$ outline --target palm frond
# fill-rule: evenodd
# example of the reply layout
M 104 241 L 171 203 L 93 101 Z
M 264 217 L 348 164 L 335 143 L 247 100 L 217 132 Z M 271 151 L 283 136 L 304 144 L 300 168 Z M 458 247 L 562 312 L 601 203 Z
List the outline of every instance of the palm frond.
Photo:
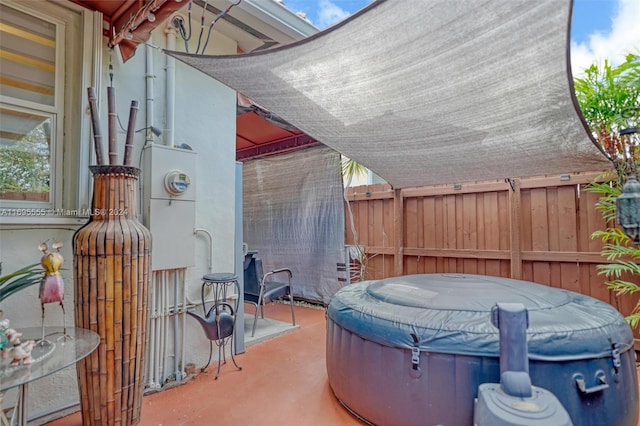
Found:
M 632 328 L 636 328 L 640 322 L 640 313 L 634 313 L 625 317 L 626 320 Z
M 640 291 L 640 287 L 638 284 L 627 281 L 619 280 L 611 280 L 606 283 L 608 288 L 613 291 L 618 295 L 632 294 Z
M 591 236 L 593 238 L 597 238 L 601 240 L 609 245 L 617 245 L 627 247 L 631 242 L 630 238 L 626 235 L 622 229 L 618 228 L 609 228 L 602 230 L 594 231 Z
M 361 164 L 349 158 L 343 156 L 341 162 L 341 172 L 342 176 L 350 182 L 352 178 L 358 175 L 362 175 L 367 173 L 367 168 Z
M 630 241 L 629 237 L 625 235 L 622 237 L 618 235 L 614 236 L 608 235 L 607 240 L 613 242 L 605 244 L 602 251 L 602 255 L 606 257 L 608 261 L 613 261 L 625 257 L 640 259 L 640 250 L 637 246 L 630 245 Z M 622 231 L 616 230 L 622 233 Z
M 598 275 L 604 275 L 608 277 L 614 277 L 618 278 L 623 275 L 621 274 L 628 273 L 636 275 L 640 273 L 640 265 L 634 262 L 628 261 L 618 261 L 618 263 L 614 263 L 601 265 L 597 265 Z

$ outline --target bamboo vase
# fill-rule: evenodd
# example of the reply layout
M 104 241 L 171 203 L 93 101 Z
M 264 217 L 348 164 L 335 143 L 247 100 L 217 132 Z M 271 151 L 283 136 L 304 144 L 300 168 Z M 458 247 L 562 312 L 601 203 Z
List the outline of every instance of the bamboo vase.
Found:
M 139 423 L 144 386 L 143 376 L 146 352 L 147 296 L 149 279 L 151 239 L 150 233 L 136 218 L 139 169 L 129 166 L 115 166 L 101 165 L 90 167 L 94 177 L 92 209 L 89 221 L 75 233 L 73 240 L 74 265 L 75 313 L 76 326 L 97 332 L 101 339 L 98 349 L 78 363 L 78 382 L 80 394 L 83 425 L 135 425 Z

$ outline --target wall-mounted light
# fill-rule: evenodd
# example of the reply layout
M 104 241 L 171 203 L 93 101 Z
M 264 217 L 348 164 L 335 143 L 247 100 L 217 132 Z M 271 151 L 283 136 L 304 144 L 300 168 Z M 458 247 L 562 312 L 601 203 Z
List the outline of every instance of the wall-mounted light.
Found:
M 626 235 L 638 245 L 640 242 L 640 185 L 635 176 L 636 167 L 635 162 L 634 153 L 631 151 L 630 156 L 631 165 L 627 179 L 623 186 L 621 194 L 616 201 L 618 223 L 623 229 Z M 621 130 L 619 134 L 621 137 L 630 138 L 634 137 L 640 130 L 634 127 Z M 627 145 L 631 150 L 635 150 L 637 143 L 628 143 Z

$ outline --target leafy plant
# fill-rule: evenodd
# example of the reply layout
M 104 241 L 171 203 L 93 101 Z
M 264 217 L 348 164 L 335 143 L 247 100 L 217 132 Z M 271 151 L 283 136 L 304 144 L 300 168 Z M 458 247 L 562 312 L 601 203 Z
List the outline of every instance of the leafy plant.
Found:
M 607 277 L 606 284 L 610 290 L 614 291 L 617 295 L 632 294 L 640 291 L 640 285 L 634 282 L 621 279 L 625 276 L 640 276 L 640 248 L 632 243 L 629 237 L 619 227 L 611 226 L 603 230 L 595 231 L 591 237 L 601 239 L 605 244 L 601 253 L 610 263 L 597 265 L 598 273 Z M 616 213 L 616 200 L 621 192 L 621 185 L 616 181 L 609 182 L 593 182 L 585 190 L 591 192 L 603 194 L 599 201 L 597 208 L 608 223 L 615 223 Z M 626 318 L 630 325 L 635 328 L 640 324 L 640 300 L 632 312 Z
M 50 185 L 50 163 L 49 140 L 47 128 L 48 121 L 44 121 L 10 145 L 0 146 L 0 192 L 16 191 L 21 192 L 48 192 Z
M 622 279 L 629 276 L 640 276 L 640 250 L 621 229 L 615 226 L 617 212 L 616 201 L 620 195 L 625 178 L 629 173 L 638 173 L 639 148 L 634 138 L 622 137 L 619 132 L 625 128 L 638 126 L 638 119 L 640 115 L 640 56 L 636 54 L 628 54 L 624 63 L 615 67 L 605 60 L 603 67 L 594 64 L 586 69 L 584 78 L 575 78 L 576 96 L 584 117 L 601 151 L 612 163 L 616 172 L 616 177 L 604 176 L 604 181 L 592 182 L 585 190 L 602 195 L 596 207 L 610 226 L 605 229 L 594 232 L 591 237 L 601 239 L 605 244 L 601 253 L 610 263 L 597 266 L 598 272 L 607 278 L 606 285 L 618 295 L 640 293 L 640 284 Z M 627 320 L 633 328 L 640 324 L 640 300 Z
M 0 302 L 16 292 L 41 282 L 44 275 L 44 270 L 40 264 L 40 262 L 32 265 L 27 266 L 7 275 L 0 276 Z
M 640 55 L 631 53 L 626 56 L 625 62 L 615 67 L 605 60 L 602 66 L 594 63 L 584 71 L 584 77 L 574 79 L 574 86 L 577 99 L 585 119 L 599 148 L 603 153 L 613 164 L 618 174 L 618 180 L 622 182 L 630 168 L 638 164 L 638 151 L 635 146 L 629 146 L 629 140 L 619 135 L 621 129 L 637 126 L 640 109 Z
M 367 168 L 361 164 L 349 158 L 343 156 L 341 162 L 341 173 L 345 182 L 343 192 L 343 196 L 346 205 L 349 218 L 351 231 L 354 239 L 354 245 L 352 250 L 349 250 L 349 257 L 350 261 L 349 270 L 351 274 L 350 278 L 354 281 L 362 280 L 365 276 L 367 263 L 367 256 L 363 248 L 359 243 L 358 234 L 356 229 L 352 209 L 348 197 L 348 191 L 354 176 L 367 173 Z

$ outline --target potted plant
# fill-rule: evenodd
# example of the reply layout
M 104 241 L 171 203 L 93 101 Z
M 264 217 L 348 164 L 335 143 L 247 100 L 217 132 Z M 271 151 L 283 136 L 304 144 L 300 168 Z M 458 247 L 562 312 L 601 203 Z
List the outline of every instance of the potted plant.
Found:
M 33 285 L 41 283 L 44 273 L 42 266 L 38 263 L 26 266 L 14 272 L 2 276 L 2 265 L 0 261 L 0 302 L 17 292 Z M 9 320 L 3 318 L 3 313 L 0 309 L 0 350 L 9 344 L 9 340 L 5 333 L 9 326 Z

